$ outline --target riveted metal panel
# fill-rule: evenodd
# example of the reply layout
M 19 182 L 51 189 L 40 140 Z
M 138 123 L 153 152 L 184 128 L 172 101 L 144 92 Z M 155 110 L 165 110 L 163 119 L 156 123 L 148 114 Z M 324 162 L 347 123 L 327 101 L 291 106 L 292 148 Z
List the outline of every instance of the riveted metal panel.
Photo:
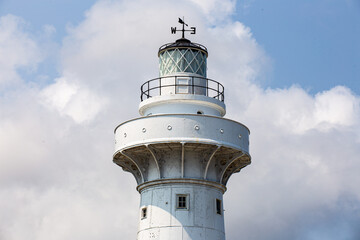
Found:
M 201 115 L 181 114 L 165 114 L 163 115 L 149 116 L 128 121 L 118 126 L 115 130 L 115 139 L 116 137 L 115 152 L 119 151 L 139 145 L 166 142 L 176 142 L 203 143 L 219 145 L 230 147 L 248 153 L 249 151 L 249 130 L 243 125 L 237 122 L 227 119 L 217 117 Z M 145 128 L 146 132 L 141 131 Z M 195 129 L 197 125 L 199 129 Z

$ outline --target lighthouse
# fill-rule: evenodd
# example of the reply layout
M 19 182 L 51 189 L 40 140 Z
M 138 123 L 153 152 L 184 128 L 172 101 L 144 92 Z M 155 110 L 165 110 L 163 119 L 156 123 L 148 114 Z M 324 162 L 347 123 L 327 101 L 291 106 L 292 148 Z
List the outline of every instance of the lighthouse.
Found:
M 140 117 L 123 122 L 115 128 L 115 151 L 113 155 L 113 161 L 125 171 L 130 173 L 135 177 L 137 184 L 137 190 L 141 196 L 138 214 L 139 218 L 137 240 L 157 239 L 162 240 L 225 240 L 223 196 L 227 189 L 226 185 L 231 175 L 238 172 L 252 162 L 249 152 L 249 129 L 244 125 L 233 120 L 224 118 L 226 112 L 224 87 L 220 82 L 207 78 L 207 65 L 208 51 L 205 46 L 192 42 L 185 37 L 186 32 L 196 34 L 196 27 L 189 27 L 183 19 L 179 19 L 182 29 L 171 28 L 172 33 L 182 32 L 182 37 L 174 42 L 161 46 L 158 51 L 159 65 L 159 77 L 144 82 L 141 87 L 139 111 Z

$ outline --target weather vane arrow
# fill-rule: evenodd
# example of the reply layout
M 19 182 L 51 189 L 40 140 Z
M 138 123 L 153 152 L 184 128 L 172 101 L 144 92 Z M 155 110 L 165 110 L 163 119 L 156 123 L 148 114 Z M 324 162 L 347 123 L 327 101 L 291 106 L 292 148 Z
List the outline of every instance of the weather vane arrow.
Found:
M 184 18 L 184 16 L 182 20 L 180 17 L 178 21 L 181 25 L 182 23 L 182 29 L 178 29 L 175 27 L 171 27 L 171 32 L 172 34 L 176 34 L 176 32 L 181 31 L 182 33 L 182 38 L 185 38 L 185 32 L 188 31 L 191 33 L 189 34 L 196 34 L 196 27 L 190 27 L 190 29 L 185 29 L 185 24 L 188 28 L 188 24 L 185 23 Z

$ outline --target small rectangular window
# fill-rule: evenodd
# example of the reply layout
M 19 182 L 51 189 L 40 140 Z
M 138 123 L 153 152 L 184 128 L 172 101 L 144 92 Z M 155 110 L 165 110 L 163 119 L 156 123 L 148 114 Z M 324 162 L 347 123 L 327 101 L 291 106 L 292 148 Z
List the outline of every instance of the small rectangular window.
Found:
M 181 194 L 177 194 L 179 195 L 176 195 L 176 208 L 179 209 L 188 209 L 188 195 Z
M 222 207 L 221 200 L 217 199 L 216 200 L 216 213 L 220 215 L 222 215 Z
M 145 219 L 147 216 L 147 207 L 143 207 L 141 210 L 141 219 Z

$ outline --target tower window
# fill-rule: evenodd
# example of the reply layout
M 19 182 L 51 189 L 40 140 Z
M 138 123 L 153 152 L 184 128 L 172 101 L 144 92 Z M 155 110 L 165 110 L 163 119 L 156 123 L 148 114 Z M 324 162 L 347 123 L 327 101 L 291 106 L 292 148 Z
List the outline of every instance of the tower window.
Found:
M 222 215 L 222 205 L 221 201 L 222 200 L 216 199 L 216 213 L 220 215 Z
M 141 210 L 141 219 L 145 219 L 147 216 L 147 207 L 143 207 Z
M 177 194 L 176 197 L 176 209 L 182 209 L 187 210 L 188 208 L 188 195 L 182 194 Z

